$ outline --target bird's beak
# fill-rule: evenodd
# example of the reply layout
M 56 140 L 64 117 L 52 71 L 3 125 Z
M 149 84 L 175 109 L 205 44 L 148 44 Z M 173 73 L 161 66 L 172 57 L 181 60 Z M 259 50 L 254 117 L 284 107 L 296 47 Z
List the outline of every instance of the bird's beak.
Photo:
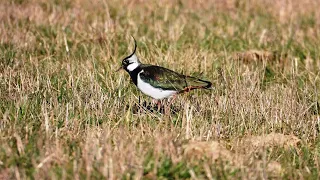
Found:
M 122 65 L 120 68 L 115 71 L 118 72 L 122 69 L 123 69 Z

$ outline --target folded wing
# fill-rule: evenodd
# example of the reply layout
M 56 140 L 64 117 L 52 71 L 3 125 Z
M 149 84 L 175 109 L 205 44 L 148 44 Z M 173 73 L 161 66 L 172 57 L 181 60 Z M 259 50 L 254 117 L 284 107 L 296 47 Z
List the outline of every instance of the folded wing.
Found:
M 203 88 L 207 88 L 211 87 L 211 82 L 180 74 L 171 70 L 158 66 L 149 65 L 145 65 L 142 67 L 143 71 L 144 72 L 140 73 L 140 78 L 144 81 L 150 84 L 154 87 L 159 88 L 166 90 L 174 90 L 179 92 L 183 92 L 188 91 L 194 89 Z

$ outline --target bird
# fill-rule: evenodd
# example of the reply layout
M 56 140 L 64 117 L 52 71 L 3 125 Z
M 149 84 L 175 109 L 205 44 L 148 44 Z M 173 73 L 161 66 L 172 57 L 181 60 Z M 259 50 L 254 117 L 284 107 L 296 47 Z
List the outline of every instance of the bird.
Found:
M 137 47 L 137 43 L 134 37 L 132 37 L 134 41 L 134 49 L 132 53 L 128 56 L 123 59 L 121 66 L 117 71 L 124 69 L 130 76 L 133 82 L 141 92 L 151 97 L 156 100 L 159 106 L 161 100 L 170 98 L 182 93 L 188 92 L 195 89 L 207 89 L 211 88 L 212 84 L 210 81 L 199 79 L 195 77 L 187 76 L 161 66 L 146 64 L 141 63 L 139 59 L 136 54 Z

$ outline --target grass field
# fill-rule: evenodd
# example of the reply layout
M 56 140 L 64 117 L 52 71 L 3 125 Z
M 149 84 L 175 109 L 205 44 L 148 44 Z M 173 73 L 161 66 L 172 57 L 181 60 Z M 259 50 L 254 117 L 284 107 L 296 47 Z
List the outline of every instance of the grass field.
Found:
M 113 0 L 2 0 L 0 4 L 0 179 L 185 179 L 268 179 L 272 178 L 299 179 L 316 179 L 320 177 L 320 59 L 320 0 L 272 0 L 268 1 L 258 0 L 241 1 L 235 0 L 184 0 L 143 1 Z M 143 104 L 148 104 L 153 100 L 143 94 L 134 86 L 126 72 L 114 72 L 120 66 L 122 59 L 132 52 L 133 44 L 131 35 L 136 38 L 138 45 L 137 54 L 142 62 L 163 66 L 179 72 L 212 81 L 215 90 L 197 90 L 179 96 L 171 107 L 176 111 L 166 115 L 146 110 Z

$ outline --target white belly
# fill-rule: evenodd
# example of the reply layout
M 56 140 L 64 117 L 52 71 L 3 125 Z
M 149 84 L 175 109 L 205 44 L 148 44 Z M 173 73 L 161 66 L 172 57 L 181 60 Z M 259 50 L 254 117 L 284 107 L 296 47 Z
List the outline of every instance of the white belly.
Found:
M 166 98 L 167 98 L 175 94 L 176 94 L 177 91 L 169 90 L 163 90 L 156 88 L 155 88 L 149 84 L 142 81 L 140 77 L 140 73 L 139 72 L 137 79 L 137 87 L 145 94 L 152 97 L 152 98 L 160 100 Z

